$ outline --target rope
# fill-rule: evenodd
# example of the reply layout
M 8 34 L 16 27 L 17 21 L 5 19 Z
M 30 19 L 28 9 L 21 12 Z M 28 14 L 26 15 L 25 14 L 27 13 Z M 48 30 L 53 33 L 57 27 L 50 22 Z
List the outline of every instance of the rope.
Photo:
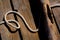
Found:
M 50 7 L 51 9 L 56 7 L 60 7 L 60 4 L 52 4 L 54 5 L 50 5 Z
M 29 30 L 33 32 L 37 32 L 39 30 L 37 29 L 33 30 L 29 25 L 25 19 L 21 14 L 21 13 L 14 11 L 9 11 L 5 14 L 4 19 L 5 17 L 5 21 L 0 22 L 0 24 L 2 24 L 6 22 L 9 26 L 10 25 L 15 28 L 18 29 L 20 28 L 20 25 L 17 21 L 13 20 L 7 20 L 7 18 L 6 18 L 8 14 L 16 14 L 22 18 L 29 29 Z M 17 27 L 10 23 L 11 22 L 14 22 L 19 26 Z

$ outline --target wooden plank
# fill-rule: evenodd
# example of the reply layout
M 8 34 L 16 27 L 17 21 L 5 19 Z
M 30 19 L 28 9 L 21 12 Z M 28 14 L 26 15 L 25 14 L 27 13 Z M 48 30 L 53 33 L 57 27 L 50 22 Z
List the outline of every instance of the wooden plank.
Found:
M 60 15 L 59 17 L 60 13 L 60 10 L 59 12 L 60 8 L 59 7 L 55 7 L 57 8 L 52 9 L 55 17 L 57 23 L 59 27 L 59 32 L 60 30 L 60 17 L 59 19 Z M 50 1 L 50 5 L 59 4 L 60 2 L 60 0 L 48 0 Z M 60 32 L 59 34 L 59 40 L 60 38 Z
M 29 24 L 32 29 L 36 29 L 36 28 L 33 17 L 31 11 L 29 3 L 29 0 L 13 0 L 14 8 L 14 9 L 18 10 L 18 12 L 22 14 L 26 20 L 28 24 Z M 21 27 L 21 31 L 23 39 L 24 40 L 39 40 L 38 32 L 34 33 L 30 32 L 26 27 L 22 20 L 18 17 L 17 17 L 19 24 L 20 22 Z
M 0 25 L 0 31 L 2 40 L 6 40 L 10 40 L 8 35 L 10 35 L 10 34 L 7 29 L 4 25 Z M 2 16 L 4 14 L 4 8 L 2 0 L 0 0 L 0 4 L 1 2 L 0 7 L 0 11 L 2 12 Z M 2 17 L 1 22 L 3 19 L 3 17 Z M 9 39 L 7 39 L 7 38 L 8 38 Z
M 1 33 L 1 38 L 2 38 L 2 40 L 20 40 L 20 38 L 18 32 L 15 32 L 15 33 L 9 31 L 13 31 L 16 30 L 16 29 L 10 26 L 8 26 L 8 27 L 3 24 L 2 25 L 0 25 L 0 33 Z M 0 15 L 5 15 L 6 12 L 8 12 L 9 10 L 13 10 L 11 9 L 10 0 L 0 0 L 0 11 L 1 11 Z M 13 15 L 10 15 L 7 17 L 7 19 L 14 19 L 14 16 Z M 2 19 L 0 18 L 2 22 L 3 16 Z M 8 28 L 8 27 L 10 27 Z M 9 29 L 10 28 L 10 30 Z M 2 13 L 2 14 L 1 14 Z
M 59 33 L 57 29 L 55 22 L 53 21 L 53 23 L 51 23 L 51 21 L 48 16 L 48 18 L 47 5 L 51 5 L 49 4 L 49 0 L 46 0 L 44 1 L 45 3 L 44 3 L 44 9 L 45 9 L 46 17 L 47 18 L 47 22 L 48 22 L 48 28 L 50 31 L 49 31 L 49 38 L 50 40 L 59 40 Z M 53 20 L 54 20 L 54 17 Z M 48 1 L 46 2 L 46 1 Z M 50 10 L 51 10 L 51 9 Z M 51 12 L 51 11 L 50 11 Z M 52 14 L 51 15 L 52 15 Z

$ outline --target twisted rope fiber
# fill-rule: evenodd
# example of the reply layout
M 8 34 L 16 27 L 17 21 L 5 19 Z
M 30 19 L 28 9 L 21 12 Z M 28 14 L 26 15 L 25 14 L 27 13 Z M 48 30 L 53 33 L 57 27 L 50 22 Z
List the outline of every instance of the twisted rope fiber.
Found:
M 8 14 L 16 14 L 20 16 L 22 18 L 29 29 L 29 30 L 33 32 L 37 32 L 39 30 L 37 29 L 33 30 L 29 25 L 23 16 L 22 14 L 21 16 L 21 13 L 14 11 L 9 11 L 4 15 L 5 21 L 1 21 L 0 24 L 2 24 L 6 22 L 9 26 L 10 25 L 15 28 L 18 29 L 20 28 L 20 24 L 15 20 L 7 20 L 7 18 L 6 18 Z M 10 23 L 8 22 L 14 22 L 19 26 L 17 27 Z

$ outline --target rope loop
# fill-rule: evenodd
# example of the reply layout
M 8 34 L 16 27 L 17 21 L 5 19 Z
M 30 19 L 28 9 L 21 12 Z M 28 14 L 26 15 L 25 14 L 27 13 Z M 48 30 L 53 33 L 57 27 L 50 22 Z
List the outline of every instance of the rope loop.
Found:
M 20 24 L 15 20 L 7 20 L 7 15 L 10 14 L 16 14 L 21 17 L 29 29 L 29 30 L 33 32 L 37 32 L 39 30 L 37 29 L 33 30 L 29 25 L 21 13 L 14 11 L 9 11 L 5 14 L 4 19 L 5 17 L 5 21 L 0 22 L 0 24 L 5 23 L 5 22 L 9 25 L 10 25 L 15 28 L 18 29 L 20 28 Z M 14 24 L 9 23 L 12 22 L 13 22 L 17 24 L 18 26 L 19 27 L 12 25 Z

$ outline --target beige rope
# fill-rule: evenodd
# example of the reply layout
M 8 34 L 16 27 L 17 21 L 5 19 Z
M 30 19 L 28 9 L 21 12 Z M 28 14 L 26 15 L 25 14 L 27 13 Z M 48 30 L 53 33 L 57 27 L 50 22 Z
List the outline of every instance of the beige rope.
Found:
M 60 3 L 55 4 L 49 6 L 51 7 L 49 8 L 60 7 Z
M 16 14 L 20 16 L 22 18 L 29 29 L 29 30 L 33 32 L 37 32 L 39 30 L 37 29 L 33 30 L 29 25 L 23 16 L 22 14 L 21 16 L 21 13 L 15 11 L 9 11 L 5 14 L 4 19 L 5 17 L 5 21 L 0 22 L 0 24 L 2 24 L 6 22 L 9 26 L 10 25 L 15 28 L 18 29 L 20 28 L 20 25 L 17 21 L 13 20 L 7 20 L 6 16 L 9 14 L 11 14 L 11 12 L 14 12 L 12 14 Z M 17 27 L 8 22 L 14 22 L 19 26 Z

